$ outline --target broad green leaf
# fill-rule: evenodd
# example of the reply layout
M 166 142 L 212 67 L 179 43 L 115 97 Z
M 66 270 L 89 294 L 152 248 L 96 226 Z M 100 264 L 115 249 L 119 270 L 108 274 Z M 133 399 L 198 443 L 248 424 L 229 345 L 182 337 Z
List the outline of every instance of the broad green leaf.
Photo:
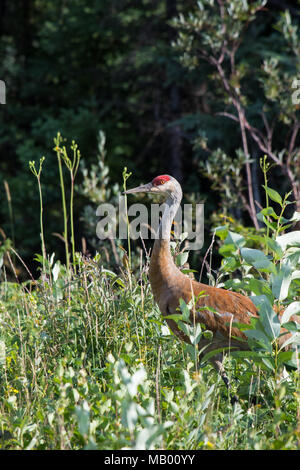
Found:
M 300 301 L 294 301 L 286 308 L 281 318 L 281 324 L 288 322 L 291 316 L 300 314 Z
M 274 311 L 271 304 L 268 299 L 264 294 L 260 296 L 252 297 L 252 299 L 259 311 L 260 322 L 264 328 L 264 333 L 272 340 L 276 339 L 280 333 L 280 324 L 278 316 Z
M 287 249 L 285 253 L 285 258 L 288 259 L 291 264 L 295 269 L 300 262 L 300 248 L 295 247 L 291 247 Z
M 246 286 L 247 290 L 251 290 L 254 294 L 258 296 L 261 295 L 265 295 L 267 296 L 269 300 L 273 302 L 274 298 L 274 296 L 270 287 L 266 281 L 253 278 L 248 278 L 250 279 L 245 279 L 243 284 Z
M 179 302 L 180 310 L 182 314 L 182 320 L 184 321 L 188 321 L 190 317 L 190 310 L 188 306 L 185 301 L 181 298 L 180 297 Z
M 288 246 L 300 246 L 300 231 L 294 231 L 277 237 L 276 240 L 277 242 L 281 247 L 284 252 Z
M 300 332 L 300 324 L 295 322 L 296 321 L 289 321 L 286 323 L 281 323 L 282 328 L 284 328 L 289 331 L 291 332 L 295 332 L 296 331 Z
M 165 319 L 170 319 L 175 321 L 176 322 L 183 319 L 182 314 L 177 313 L 179 314 L 172 314 L 162 317 Z
M 195 363 L 196 361 L 197 363 L 199 353 L 198 348 L 193 345 L 189 344 L 186 344 L 186 348 L 188 353 L 189 353 L 191 361 Z
M 138 370 L 131 376 L 131 379 L 129 383 L 127 385 L 127 389 L 131 397 L 137 396 L 136 395 L 138 386 L 144 382 L 146 378 L 147 375 L 145 370 L 142 368 Z
M 278 235 L 283 232 L 289 229 L 292 225 L 293 224 L 287 224 L 289 225 L 285 225 L 278 228 L 277 226 L 276 229 L 278 231 Z M 282 216 L 281 220 L 284 219 Z M 284 223 L 284 220 L 283 221 Z
M 238 267 L 240 266 L 240 264 L 238 260 L 233 257 L 227 257 L 222 260 L 222 270 L 227 271 L 232 271 Z
M 196 323 L 195 327 L 193 327 L 193 331 L 191 335 L 190 333 L 190 340 L 193 346 L 197 345 L 199 343 L 201 336 L 201 327 L 199 323 Z
M 188 370 L 183 370 L 184 382 L 185 390 L 187 394 L 191 393 L 191 392 L 197 385 L 197 383 L 195 381 L 192 385 L 191 380 Z
M 270 198 L 270 199 L 279 204 L 282 205 L 282 199 L 279 193 L 273 189 L 272 189 L 265 185 L 262 185 L 265 190 Z
M 295 211 L 291 219 L 288 220 L 293 221 L 297 222 L 300 221 L 300 212 Z
M 220 247 L 219 252 L 223 257 L 231 257 L 233 253 L 237 251 L 237 246 L 232 243 L 230 244 L 224 244 Z
M 199 272 L 197 270 L 189 269 L 181 269 L 181 272 L 184 274 L 195 273 Z
M 258 213 L 257 216 L 258 220 L 262 221 L 268 227 L 273 231 L 275 231 L 277 228 L 277 222 L 269 222 L 267 218 L 260 213 Z
M 192 333 L 193 329 L 193 327 L 192 326 L 184 322 L 180 321 L 178 321 L 177 324 L 179 329 L 183 331 L 183 333 L 187 335 L 189 338 Z
M 293 355 L 293 351 L 291 350 L 287 351 L 282 351 L 278 354 L 277 361 L 278 359 L 278 364 L 286 363 L 286 362 L 291 360 Z
M 270 250 L 271 249 L 274 253 L 275 252 L 278 257 L 279 258 L 281 258 L 283 256 L 283 252 L 280 246 L 276 241 L 277 240 L 271 239 L 273 238 L 266 237 L 266 244 Z
M 6 359 L 6 351 L 5 342 L 2 340 L 0 340 L 0 366 L 1 366 L 5 365 Z
M 145 380 L 147 376 L 146 372 L 142 367 L 136 371 L 133 375 L 130 375 L 127 368 L 123 362 L 118 363 L 118 371 L 121 379 L 125 386 L 126 386 L 128 394 L 132 397 L 136 396 L 138 386 L 142 384 Z
M 90 408 L 87 402 L 84 399 L 82 406 L 77 406 L 75 407 L 75 411 L 78 421 L 78 430 L 81 435 L 87 435 L 89 431 L 90 421 Z
M 272 207 L 268 207 L 261 210 L 260 214 L 264 215 L 265 216 L 271 216 L 276 219 L 278 219 L 278 217 L 273 208 Z
M 296 332 L 288 339 L 283 344 L 280 349 L 281 350 L 282 350 L 287 346 L 291 344 L 298 345 L 300 345 L 300 333 L 298 332 Z
M 225 240 L 228 234 L 228 226 L 219 226 L 214 229 L 215 234 L 220 237 L 221 240 Z
M 237 233 L 229 231 L 227 236 L 224 242 L 226 244 L 232 244 L 239 247 L 243 246 L 245 243 L 245 238 L 241 235 Z
M 182 266 L 187 262 L 189 254 L 190 253 L 186 251 L 186 252 L 181 253 L 176 256 L 176 262 L 177 266 Z
M 283 252 L 279 244 L 272 238 L 266 236 L 262 236 L 254 234 L 250 234 L 247 236 L 247 240 L 252 240 L 258 242 L 263 245 L 268 247 L 271 250 L 276 253 L 276 254 L 280 259 L 283 255 Z
M 281 267 L 280 271 L 276 274 L 271 274 L 271 279 L 272 291 L 276 299 L 282 301 L 286 299 L 288 295 L 289 287 L 292 280 L 292 269 L 289 263 L 285 262 Z
M 262 361 L 266 366 L 269 370 L 274 371 L 275 367 L 275 363 L 274 359 L 273 359 L 269 357 L 262 357 Z
M 57 281 L 60 270 L 60 263 L 57 261 L 54 266 L 52 270 L 53 280 L 55 282 Z
M 269 338 L 261 331 L 259 330 L 245 330 L 244 332 L 247 337 L 260 343 L 265 349 L 270 350 L 271 350 L 271 346 Z
M 269 272 L 271 272 L 275 270 L 275 268 L 273 264 L 267 256 L 261 251 L 256 249 L 246 248 L 242 248 L 241 250 L 241 254 L 243 258 L 246 262 L 247 263 L 255 267 L 256 269 L 261 270 L 265 270 Z
M 297 352 L 291 349 L 287 351 L 280 351 L 278 355 L 278 365 L 283 364 L 285 364 L 296 369 L 300 368 L 299 367 L 299 360 L 297 356 Z
M 165 430 L 174 423 L 170 421 L 166 421 L 161 424 L 152 424 L 149 426 L 138 431 L 133 449 L 138 450 L 145 450 L 152 449 L 154 444 L 160 437 L 165 431 Z
M 297 270 L 293 272 L 292 275 L 292 280 L 297 279 L 299 279 L 300 277 L 300 270 Z
M 138 417 L 137 407 L 135 402 L 131 401 L 124 400 L 122 403 L 122 421 L 125 426 L 128 427 L 129 431 L 131 432 L 134 430 Z

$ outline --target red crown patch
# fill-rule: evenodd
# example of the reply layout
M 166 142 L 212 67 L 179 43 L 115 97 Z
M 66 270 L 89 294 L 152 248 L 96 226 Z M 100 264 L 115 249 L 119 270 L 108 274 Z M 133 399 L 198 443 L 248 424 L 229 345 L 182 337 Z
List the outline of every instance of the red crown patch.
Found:
M 156 177 L 152 180 L 152 184 L 155 186 L 158 186 L 164 184 L 168 181 L 170 181 L 170 177 L 167 175 L 161 175 Z

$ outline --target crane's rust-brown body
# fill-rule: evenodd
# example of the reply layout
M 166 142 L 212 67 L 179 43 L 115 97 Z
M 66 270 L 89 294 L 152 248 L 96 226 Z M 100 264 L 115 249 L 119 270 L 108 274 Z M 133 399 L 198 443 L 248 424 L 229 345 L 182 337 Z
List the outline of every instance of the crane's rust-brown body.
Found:
M 191 279 L 180 271 L 173 261 L 170 250 L 170 236 L 171 224 L 178 209 L 182 198 L 182 192 L 180 184 L 172 177 L 168 175 L 162 175 L 155 178 L 152 182 L 127 191 L 128 194 L 141 192 L 156 193 L 167 196 L 165 208 L 152 252 L 149 270 L 149 276 L 154 298 L 159 307 L 162 314 L 167 317 L 178 312 L 181 298 L 187 303 L 194 297 L 197 301 L 195 308 L 191 309 L 190 322 L 200 322 L 213 333 L 212 339 L 200 338 L 199 349 L 205 353 L 230 347 L 241 350 L 250 350 L 247 341 L 247 336 L 237 327 L 235 323 L 250 324 L 251 317 L 258 317 L 258 310 L 250 299 L 238 293 L 206 285 Z M 229 382 L 222 364 L 223 355 L 218 351 L 210 360 L 222 377 L 225 383 L 229 388 Z M 189 338 L 178 327 L 176 322 L 170 318 L 166 318 L 167 323 L 176 336 L 185 342 L 190 342 Z M 278 339 L 279 347 L 292 334 L 282 328 L 281 333 L 286 333 Z M 299 322 L 299 318 L 294 316 L 290 319 Z M 284 312 L 278 312 L 279 316 Z
M 195 321 L 203 323 L 208 330 L 212 331 L 214 335 L 211 341 L 203 339 L 198 347 L 206 347 L 205 352 L 229 346 L 238 349 L 245 350 L 249 349 L 246 336 L 234 323 L 250 324 L 251 316 L 258 317 L 258 310 L 249 298 L 241 294 L 223 289 L 209 286 L 191 279 L 180 271 L 175 264 L 171 255 L 168 240 L 157 239 L 154 245 L 149 268 L 149 277 L 154 299 L 158 305 L 164 317 L 178 312 L 180 297 L 187 303 L 191 300 L 192 296 L 196 297 L 202 293 L 195 306 Z M 167 324 L 177 337 L 184 341 L 189 342 L 188 338 L 172 319 L 166 319 Z M 280 334 L 285 333 L 278 340 L 279 347 L 292 335 L 283 327 Z M 290 320 L 300 323 L 298 316 L 293 315 Z M 216 311 L 205 310 L 205 306 L 210 307 Z M 284 312 L 283 308 L 278 314 L 280 318 Z M 190 319 L 193 323 L 193 312 Z
M 180 297 L 186 302 L 190 301 L 193 295 L 196 297 L 201 293 L 203 293 L 198 300 L 195 309 L 195 321 L 203 323 L 214 335 L 211 346 L 205 351 L 229 346 L 229 339 L 232 346 L 241 349 L 248 349 L 245 334 L 233 325 L 235 322 L 249 324 L 251 316 L 257 316 L 257 309 L 249 298 L 237 293 L 214 287 L 209 286 L 192 280 L 181 272 L 176 266 L 171 255 L 168 240 L 155 240 L 149 271 L 149 277 L 154 297 L 163 315 L 167 316 L 178 312 L 179 303 Z M 177 326 L 176 321 L 167 318 L 167 322 L 172 331 L 181 339 L 188 342 L 188 338 Z M 205 309 L 206 306 L 215 310 L 215 313 L 210 310 Z M 191 321 L 193 321 L 193 313 L 191 313 Z M 207 344 L 207 339 L 201 342 Z

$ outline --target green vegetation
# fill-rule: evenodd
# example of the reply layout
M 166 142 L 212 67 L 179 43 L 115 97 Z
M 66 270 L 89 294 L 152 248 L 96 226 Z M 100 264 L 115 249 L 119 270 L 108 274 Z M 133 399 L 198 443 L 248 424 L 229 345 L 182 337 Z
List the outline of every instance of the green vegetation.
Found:
M 7 82 L 7 105 L 1 105 L 0 148 L 0 182 L 3 194 L 0 216 L 0 449 L 300 449 L 300 326 L 292 318 L 300 313 L 300 224 L 299 105 L 292 103 L 293 81 L 299 77 L 300 52 L 299 19 L 291 2 L 274 2 L 168 0 L 118 1 L 87 0 L 65 1 L 34 0 L 29 2 L 2 2 L 0 24 L 1 77 Z M 210 352 L 198 360 L 197 347 L 202 334 L 208 338 L 212 335 L 204 326 L 191 324 L 188 319 L 193 306 L 182 301 L 175 319 L 191 340 L 191 344 L 180 343 L 169 330 L 153 299 L 147 275 L 150 243 L 120 241 L 112 236 L 100 241 L 96 236 L 97 206 L 101 203 L 117 204 L 119 194 L 131 184 L 168 172 L 181 181 L 186 202 L 205 202 L 205 246 L 200 254 L 185 250 L 185 234 L 170 243 L 179 268 L 200 281 L 249 295 L 260 311 L 259 319 L 252 319 L 250 325 L 237 325 L 247 335 L 251 351 L 228 350 L 224 365 L 239 402 L 232 407 L 226 387 L 209 362 Z M 129 220 L 125 210 L 127 231 L 130 235 Z M 290 336 L 281 335 L 282 326 Z
M 59 131 L 70 145 L 74 138 L 81 151 L 81 166 L 87 169 L 101 165 L 97 143 L 100 130 L 104 132 L 107 146 L 106 163 L 109 169 L 109 180 L 105 186 L 107 192 L 120 183 L 124 166 L 133 174 L 131 185 L 135 185 L 159 174 L 172 174 L 182 184 L 186 202 L 202 200 L 206 203 L 206 250 L 209 244 L 210 215 L 220 213 L 234 218 L 246 226 L 262 226 L 254 214 L 264 203 L 259 159 L 264 155 L 276 165 L 270 176 L 270 185 L 281 194 L 293 191 L 293 200 L 299 202 L 299 105 L 292 104 L 293 84 L 299 77 L 299 20 L 294 2 L 289 0 L 252 2 L 233 0 L 229 2 L 184 0 L 114 0 L 108 4 L 102 0 L 49 1 L 45 0 L 22 2 L 3 0 L 0 25 L 0 78 L 6 82 L 7 104 L 0 107 L 0 188 L 9 187 L 11 199 L 0 206 L 0 225 L 7 238 L 13 239 L 19 253 L 33 272 L 36 268 L 32 255 L 39 250 L 39 200 L 35 181 L 29 177 L 28 162 L 45 156 L 43 182 L 44 205 L 47 209 L 44 222 L 46 250 L 61 259 L 65 256 L 65 237 L 61 217 L 61 195 L 57 188 L 57 180 L 61 178 L 53 148 L 53 138 Z M 75 243 L 78 248 L 84 237 L 88 251 L 94 252 L 94 229 L 89 234 L 82 217 L 90 212 L 91 202 L 97 206 L 101 200 L 91 201 L 93 195 L 81 192 L 74 207 Z M 65 165 L 62 170 L 65 183 L 70 177 L 69 170 Z M 76 177 L 75 188 L 84 180 L 80 170 Z M 193 264 L 200 269 L 199 255 L 193 257 Z M 69 207 L 71 194 L 67 193 L 65 204 Z M 97 174 L 100 188 L 105 185 Z M 215 268 L 221 261 L 214 257 Z
M 209 336 L 210 332 L 188 321 L 189 313 L 193 306 L 182 302 L 176 320 L 191 340 L 191 345 L 179 343 L 170 332 L 153 301 L 147 275 L 147 259 L 143 254 L 141 266 L 133 275 L 127 258 L 126 269 L 118 274 L 104 267 L 101 254 L 89 259 L 76 253 L 76 266 L 69 262 L 69 269 L 52 255 L 45 258 L 37 254 L 42 272 L 40 279 L 19 283 L 3 281 L 1 285 L 0 362 L 1 384 L 1 447 L 19 449 L 156 449 L 295 449 L 299 446 L 300 427 L 299 415 L 300 395 L 299 356 L 300 328 L 290 317 L 300 312 L 299 294 L 300 290 L 300 233 L 295 231 L 282 235 L 283 230 L 300 218 L 297 212 L 290 221 L 282 216 L 290 201 L 265 185 L 266 195 L 280 206 L 279 216 L 270 205 L 258 214 L 267 226 L 257 234 L 226 225 L 215 227 L 214 232 L 221 241 L 219 251 L 223 258 L 218 278 L 211 277 L 211 283 L 251 294 L 260 311 L 260 318 L 252 320 L 251 325 L 238 325 L 245 331 L 252 349 L 248 352 L 227 351 L 226 367 L 241 401 L 232 407 L 228 393 L 220 378 L 207 362 L 210 352 L 198 363 L 196 351 L 201 335 Z M 288 340 L 280 342 L 280 326 L 293 334 Z M 285 312 L 280 319 L 272 308 L 284 306 Z M 34 173 L 40 183 L 41 172 Z M 288 351 L 284 350 L 287 344 L 294 346 Z M 124 169 L 124 186 L 128 176 Z

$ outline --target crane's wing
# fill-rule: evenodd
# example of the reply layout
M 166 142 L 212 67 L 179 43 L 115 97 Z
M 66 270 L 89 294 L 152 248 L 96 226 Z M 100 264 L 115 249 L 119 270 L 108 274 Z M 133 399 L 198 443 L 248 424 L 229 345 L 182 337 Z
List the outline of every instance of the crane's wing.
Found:
M 238 293 L 205 285 L 187 278 L 180 290 L 180 296 L 185 302 L 189 302 L 194 294 L 195 300 L 198 296 L 194 311 L 196 313 L 191 312 L 190 320 L 203 323 L 207 329 L 224 337 L 224 338 L 235 337 L 246 340 L 246 337 L 240 329 L 233 324 L 238 323 L 249 324 L 251 316 L 258 316 L 257 308 L 250 299 Z M 168 299 L 166 313 L 168 315 L 178 313 L 179 299 L 179 293 L 176 297 L 173 292 Z M 189 340 L 181 331 L 177 332 L 178 328 L 174 320 L 167 320 L 170 327 L 178 337 L 185 341 Z

